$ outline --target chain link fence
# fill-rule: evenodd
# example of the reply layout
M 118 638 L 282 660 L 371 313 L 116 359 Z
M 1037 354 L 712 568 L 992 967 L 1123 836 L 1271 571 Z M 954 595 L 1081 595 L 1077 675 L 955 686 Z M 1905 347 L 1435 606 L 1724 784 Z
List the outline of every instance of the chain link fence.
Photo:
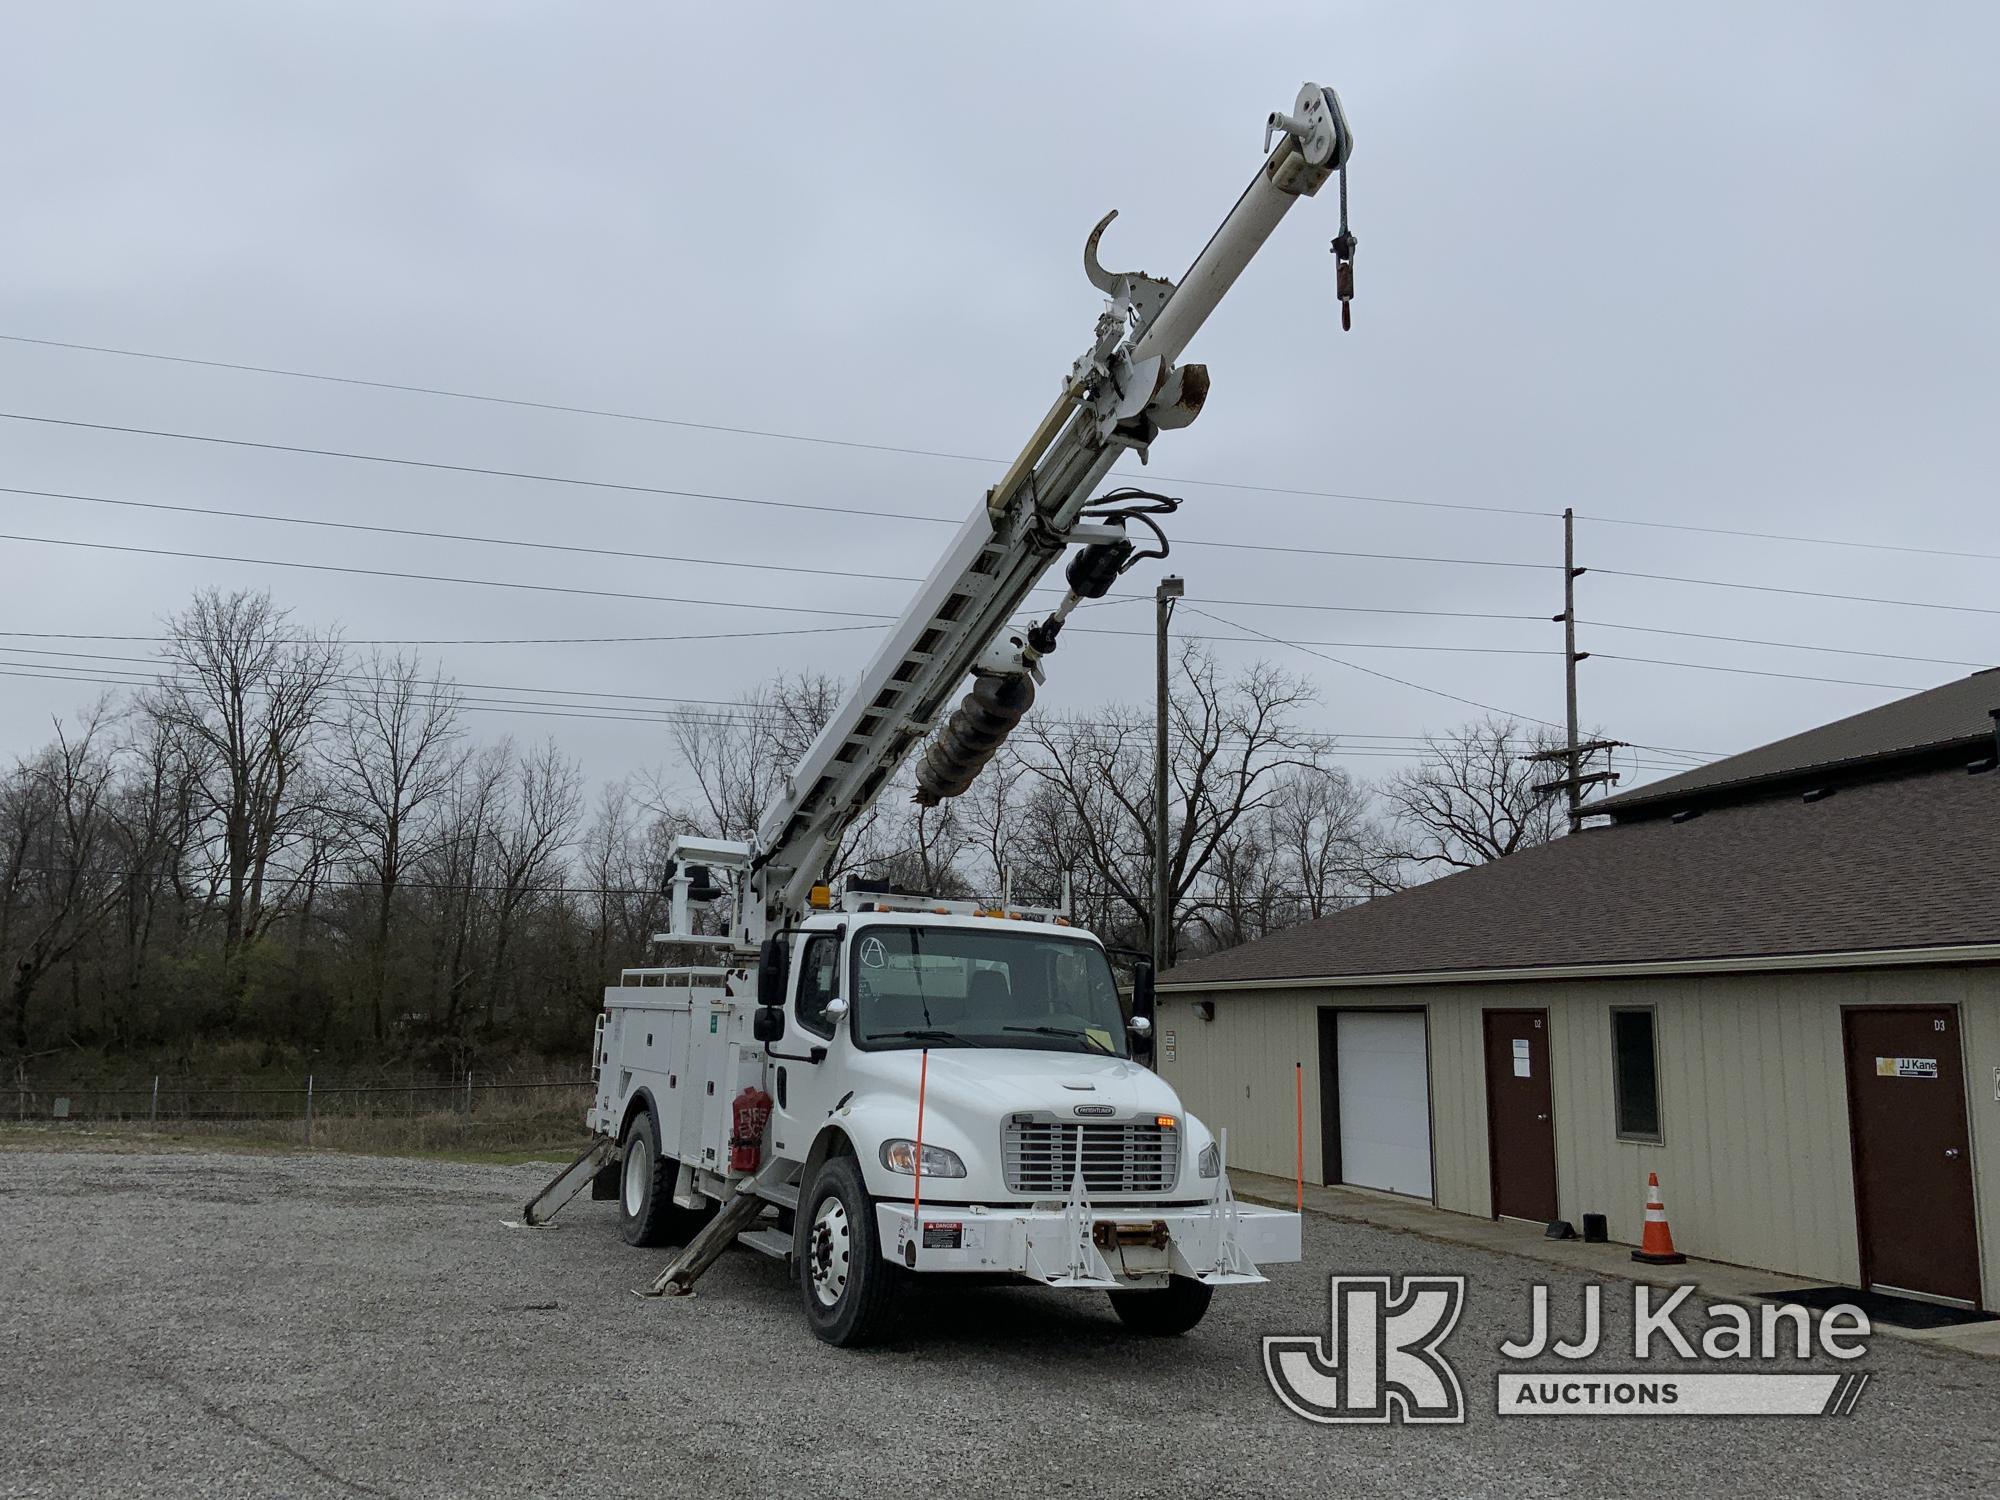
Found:
M 569 1075 L 519 1078 L 469 1073 L 452 1078 L 358 1082 L 307 1075 L 294 1084 L 260 1079 L 194 1079 L 167 1075 L 112 1083 L 16 1078 L 0 1090 L 0 1117 L 24 1125 L 71 1125 L 204 1132 L 285 1135 L 308 1147 L 355 1136 L 355 1125 L 375 1125 L 374 1135 L 394 1135 L 397 1123 L 437 1131 L 453 1121 L 447 1135 L 476 1140 L 478 1121 L 510 1135 L 539 1120 L 565 1136 L 582 1131 L 582 1117 L 593 1101 L 593 1085 L 587 1068 Z

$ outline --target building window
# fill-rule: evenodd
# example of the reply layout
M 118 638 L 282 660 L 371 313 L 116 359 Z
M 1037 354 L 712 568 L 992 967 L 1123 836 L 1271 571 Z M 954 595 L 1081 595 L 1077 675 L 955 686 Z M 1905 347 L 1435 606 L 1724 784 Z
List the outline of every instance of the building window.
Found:
M 1653 1008 L 1637 1009 L 1615 1009 L 1611 1011 L 1617 1133 L 1622 1138 L 1651 1142 L 1661 1141 L 1655 1015 Z

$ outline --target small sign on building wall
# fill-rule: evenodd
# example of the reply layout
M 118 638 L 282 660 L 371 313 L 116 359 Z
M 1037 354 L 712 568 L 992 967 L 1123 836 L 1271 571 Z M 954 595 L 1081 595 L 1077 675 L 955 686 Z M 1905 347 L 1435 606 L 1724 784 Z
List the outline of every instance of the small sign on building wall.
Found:
M 1171 1063 L 1177 1061 L 1176 1032 L 1170 1029 L 1163 1032 L 1162 1043 L 1163 1061 Z
M 1927 1079 L 1935 1079 L 1939 1076 L 1937 1060 L 1933 1058 L 1879 1057 L 1875 1059 L 1877 1076 L 1884 1077 Z

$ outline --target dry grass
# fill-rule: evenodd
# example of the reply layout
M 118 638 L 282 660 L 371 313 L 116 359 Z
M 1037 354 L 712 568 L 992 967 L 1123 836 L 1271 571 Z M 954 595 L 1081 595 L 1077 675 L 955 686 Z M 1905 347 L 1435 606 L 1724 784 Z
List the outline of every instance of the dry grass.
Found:
M 315 1112 L 311 1150 L 358 1154 L 428 1157 L 481 1162 L 569 1159 L 589 1144 L 583 1120 L 592 1098 L 589 1086 L 572 1088 L 540 1089 L 518 1095 L 483 1095 L 470 1115 L 452 1109 L 407 1113 L 389 1110 L 366 1113 Z M 305 1149 L 304 1121 L 162 1121 L 157 1124 L 104 1122 L 51 1122 L 0 1125 L 0 1149 L 213 1149 L 261 1151 Z

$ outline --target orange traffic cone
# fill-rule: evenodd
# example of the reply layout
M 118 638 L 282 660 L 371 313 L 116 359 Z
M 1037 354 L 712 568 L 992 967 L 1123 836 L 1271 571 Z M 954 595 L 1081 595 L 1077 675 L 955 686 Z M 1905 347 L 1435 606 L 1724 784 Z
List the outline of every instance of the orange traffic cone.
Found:
M 1632 1259 L 1650 1264 L 1671 1265 L 1684 1263 L 1687 1257 L 1675 1250 L 1660 1188 L 1657 1172 L 1650 1172 L 1641 1246 L 1632 1252 Z

